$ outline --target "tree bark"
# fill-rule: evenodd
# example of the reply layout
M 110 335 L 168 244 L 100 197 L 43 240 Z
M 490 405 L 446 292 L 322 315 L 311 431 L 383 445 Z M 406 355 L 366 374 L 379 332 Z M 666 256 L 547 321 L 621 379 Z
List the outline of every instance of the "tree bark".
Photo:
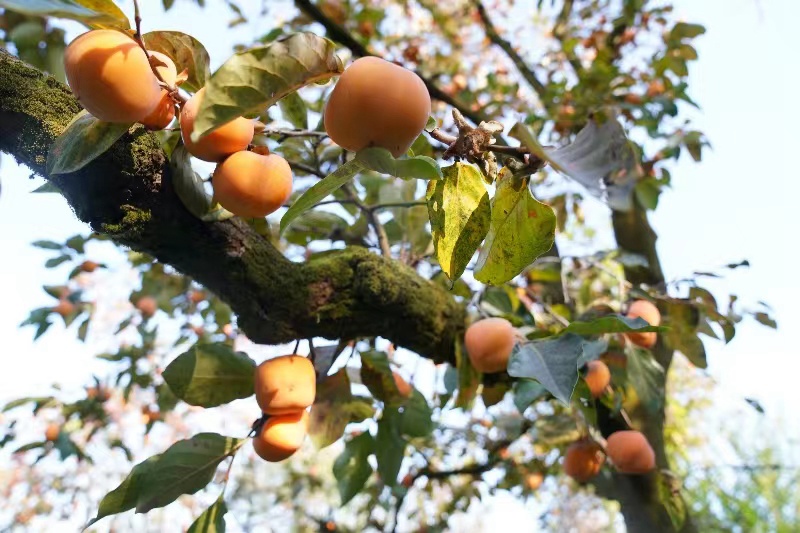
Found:
M 189 213 L 173 190 L 169 165 L 155 137 L 139 127 L 126 134 L 110 150 L 84 168 L 72 174 L 48 176 L 44 166 L 50 145 L 81 108 L 67 87 L 0 49 L 0 149 L 58 187 L 79 219 L 120 244 L 148 254 L 197 280 L 231 305 L 245 334 L 255 342 L 267 344 L 285 343 L 300 338 L 323 337 L 332 339 L 380 336 L 437 362 L 454 361 L 455 339 L 464 332 L 465 308 L 443 289 L 418 275 L 413 269 L 357 247 L 331 252 L 304 263 L 294 263 L 282 255 L 268 240 L 239 218 L 206 224 Z

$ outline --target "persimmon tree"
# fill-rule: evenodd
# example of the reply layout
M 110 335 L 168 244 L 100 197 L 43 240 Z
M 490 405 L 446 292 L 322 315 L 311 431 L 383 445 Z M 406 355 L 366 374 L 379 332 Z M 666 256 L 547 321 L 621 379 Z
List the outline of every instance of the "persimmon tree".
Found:
M 86 242 L 106 239 L 125 249 L 142 285 L 129 296 L 134 310 L 116 329 L 135 333 L 137 342 L 101 356 L 115 364 L 110 381 L 94 383 L 76 403 L 51 394 L 19 399 L 5 409 L 59 412 L 64 427 L 48 427 L 40 441 L 16 443 L 18 453 L 72 456 L 89 463 L 88 443 L 98 440 L 127 451 L 125 441 L 108 439 L 107 401 L 152 397 L 142 414 L 149 429 L 184 404 L 210 409 L 256 394 L 262 415 L 235 434 L 199 433 L 138 464 L 100 502 L 92 523 L 118 513 L 151 511 L 204 488 L 253 438 L 259 456 L 282 461 L 299 447 L 307 431 L 317 449 L 344 440 L 343 450 L 332 466 L 343 505 L 365 493 L 363 526 L 396 530 L 411 492 L 430 493 L 445 484 L 453 497 L 438 517 L 420 519 L 419 527 L 441 528 L 443 516 L 467 505 L 482 484 L 528 496 L 547 478 L 565 473 L 603 498 L 618 501 L 629 531 L 694 531 L 694 526 L 664 446 L 666 375 L 677 351 L 698 368 L 706 368 L 703 336 L 728 342 L 745 313 L 774 326 L 765 309 L 743 310 L 734 298 L 724 307 L 702 286 L 703 272 L 669 283 L 661 267 L 648 214 L 670 183 L 669 165 L 685 153 L 699 162 L 708 141 L 681 116 L 691 101 L 687 65 L 698 57 L 692 43 L 705 28 L 673 19 L 671 5 L 640 0 L 537 1 L 545 43 L 541 51 L 525 48 L 528 25 L 516 23 L 507 2 L 295 1 L 297 16 L 237 51 L 212 74 L 203 36 L 157 30 L 158 20 L 129 19 L 111 0 L 1 1 L 4 37 L 19 57 L 0 49 L 0 149 L 48 180 L 44 190 L 62 194 L 92 233 L 65 241 L 33 243 L 55 253 L 45 266 L 76 265 L 65 284 L 45 287 L 54 305 L 34 310 L 25 324 L 41 335 L 60 320 L 83 340 L 96 317 L 79 283 L 104 266 L 85 256 Z M 237 348 L 237 333 L 258 344 L 302 343 L 306 346 L 317 384 L 290 366 L 257 363 Z M 606 204 L 617 248 L 597 251 L 587 245 L 601 220 L 586 220 L 582 207 L 591 196 Z M 193 532 L 222 530 L 229 496 L 223 495 L 193 524 Z M 158 320 L 184 323 L 175 358 L 156 345 Z M 80 21 L 91 31 L 68 46 L 62 69 L 63 33 L 47 21 L 61 18 Z M 394 357 L 401 348 L 419 356 L 413 374 Z M 127 54 L 108 80 L 115 45 Z M 426 374 L 436 382 L 424 395 L 414 383 Z M 557 244 L 589 249 L 590 253 L 561 255 Z M 198 159 L 217 164 L 212 177 L 203 178 Z M 377 518 L 370 510 L 377 505 L 393 511 Z M 486 418 L 472 418 L 480 404 L 488 408 Z M 460 429 L 442 422 L 460 416 Z M 1 444 L 17 442 L 12 430 Z

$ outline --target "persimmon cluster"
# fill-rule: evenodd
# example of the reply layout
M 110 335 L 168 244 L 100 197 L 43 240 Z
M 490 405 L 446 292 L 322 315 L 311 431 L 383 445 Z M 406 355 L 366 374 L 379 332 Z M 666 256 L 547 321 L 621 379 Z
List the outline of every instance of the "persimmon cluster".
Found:
M 266 419 L 254 439 L 253 444 L 256 453 L 266 461 L 275 462 L 284 460 L 296 452 L 301 446 L 308 431 L 309 419 L 308 409 L 314 402 L 316 391 L 316 376 L 313 364 L 305 357 L 294 354 L 266 360 L 255 369 L 255 394 L 257 402 Z
M 99 120 L 115 123 L 140 123 L 152 130 L 164 129 L 172 123 L 178 108 L 181 134 L 186 150 L 197 159 L 217 163 L 212 180 L 215 202 L 235 214 L 247 218 L 260 218 L 272 213 L 282 206 L 291 194 L 293 179 L 291 168 L 285 159 L 275 154 L 264 155 L 248 150 L 255 133 L 255 122 L 240 116 L 194 141 L 191 136 L 205 92 L 203 87 L 184 103 L 171 92 L 181 80 L 174 61 L 163 53 L 143 49 L 128 33 L 112 30 L 92 30 L 76 38 L 66 49 L 64 59 L 67 80 L 73 92 L 85 109 Z

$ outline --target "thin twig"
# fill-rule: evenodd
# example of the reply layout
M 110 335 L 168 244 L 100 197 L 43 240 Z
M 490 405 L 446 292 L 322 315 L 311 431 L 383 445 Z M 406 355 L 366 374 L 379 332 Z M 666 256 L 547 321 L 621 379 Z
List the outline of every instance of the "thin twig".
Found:
M 301 137 L 314 137 L 325 138 L 329 136 L 325 131 L 319 131 L 303 129 L 270 128 L 268 128 L 258 133 L 258 135 L 275 136 L 286 138 Z
M 522 76 L 534 90 L 540 98 L 544 98 L 546 91 L 545 85 L 537 78 L 535 74 L 527 65 L 523 58 L 518 54 L 509 41 L 502 38 L 494 26 L 483 4 L 480 0 L 475 0 L 475 6 L 484 26 L 486 35 L 492 43 L 501 48 L 514 64 Z
M 171 98 L 184 105 L 188 100 L 179 93 L 177 87 L 166 82 L 156 67 L 152 63 L 150 54 L 142 38 L 141 27 L 142 18 L 140 12 L 138 0 L 134 0 L 135 20 L 136 32 L 133 38 L 144 52 L 151 70 L 159 82 L 166 88 L 169 93 Z

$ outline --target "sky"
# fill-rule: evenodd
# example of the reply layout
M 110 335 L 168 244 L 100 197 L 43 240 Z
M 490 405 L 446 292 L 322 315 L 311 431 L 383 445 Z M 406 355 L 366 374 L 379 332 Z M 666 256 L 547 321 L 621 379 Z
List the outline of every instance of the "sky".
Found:
M 752 266 L 707 284 L 723 303 L 731 291 L 745 304 L 763 300 L 771 305 L 780 328 L 775 331 L 745 320 L 730 345 L 708 341 L 709 373 L 719 385 L 714 394 L 721 407 L 734 416 L 756 416 L 743 399 L 752 397 L 763 404 L 769 418 L 792 422 L 786 431 L 800 437 L 794 411 L 799 351 L 791 333 L 799 320 L 800 283 L 795 271 L 798 255 L 792 243 L 792 231 L 800 229 L 795 212 L 800 193 L 795 152 L 800 144 L 800 109 L 795 102 L 800 80 L 796 54 L 790 44 L 796 40 L 796 21 L 800 19 L 800 2 L 793 0 L 676 0 L 676 14 L 685 21 L 704 23 L 709 31 L 695 42 L 701 59 L 690 66 L 691 95 L 702 109 L 693 115 L 694 127 L 704 132 L 713 144 L 698 165 L 685 156 L 672 170 L 673 189 L 665 192 L 651 221 L 659 235 L 658 246 L 665 272 L 670 279 L 686 276 L 696 270 L 712 270 L 727 263 L 748 259 Z M 35 239 L 61 240 L 88 229 L 76 219 L 64 200 L 56 194 L 29 194 L 44 181 L 29 178 L 30 173 L 4 154 L 0 160 L 0 251 L 0 276 L 5 305 L 0 305 L 0 402 L 45 391 L 52 383 L 85 384 L 91 371 L 103 371 L 93 357 L 102 339 L 90 339 L 89 346 L 79 344 L 59 323 L 34 344 L 32 328 L 17 328 L 32 308 L 53 304 L 40 286 L 63 282 L 70 268 L 43 269 L 48 254 L 29 246 Z M 181 17 L 176 9 L 149 29 L 174 29 L 190 32 L 206 43 L 212 53 L 212 67 L 218 66 L 234 44 L 264 33 L 265 28 L 252 23 L 234 32 L 219 31 L 219 21 L 231 18 L 226 9 L 210 7 L 193 17 Z M 90 247 L 90 258 L 123 266 L 118 254 L 102 246 Z M 152 1 L 143 3 L 145 24 L 161 12 Z M 114 282 L 114 271 L 99 274 Z M 130 3 L 119 3 L 130 13 Z

